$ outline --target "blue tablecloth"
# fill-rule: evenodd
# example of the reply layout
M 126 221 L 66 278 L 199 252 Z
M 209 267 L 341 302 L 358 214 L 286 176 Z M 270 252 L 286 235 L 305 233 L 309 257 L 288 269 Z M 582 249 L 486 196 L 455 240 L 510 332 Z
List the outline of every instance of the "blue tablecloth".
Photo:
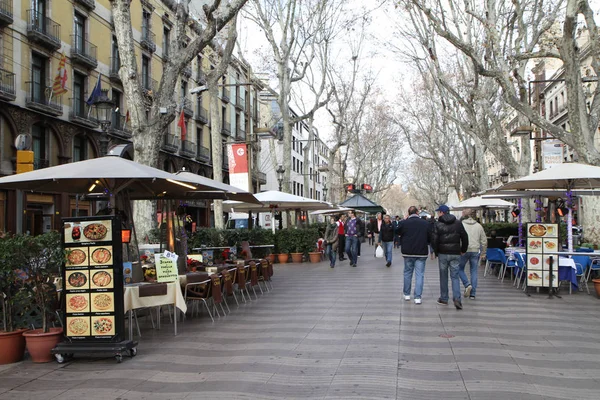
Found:
M 561 266 L 559 265 L 558 271 L 558 275 L 559 281 L 570 281 L 573 289 L 576 290 L 578 289 L 578 283 L 576 274 L 576 270 L 574 269 L 570 266 Z

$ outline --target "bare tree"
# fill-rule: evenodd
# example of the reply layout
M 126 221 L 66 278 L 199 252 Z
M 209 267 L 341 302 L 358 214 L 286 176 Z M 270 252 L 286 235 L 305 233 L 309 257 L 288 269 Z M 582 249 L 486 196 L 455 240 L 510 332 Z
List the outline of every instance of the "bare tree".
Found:
M 283 124 L 283 163 L 286 171 L 283 190 L 290 192 L 292 129 L 294 124 L 310 117 L 329 100 L 325 76 L 327 68 L 327 50 L 336 31 L 337 20 L 340 16 L 341 2 L 337 0 L 252 0 L 253 10 L 247 15 L 263 31 L 272 51 L 276 69 L 276 76 L 279 84 L 278 93 L 274 92 L 280 111 Z M 315 94 L 313 106 L 303 115 L 292 117 L 290 110 L 290 102 L 294 84 L 305 79 L 307 71 L 312 63 L 322 55 L 320 68 L 321 78 Z
M 600 70 L 600 37 L 589 0 L 558 0 L 543 2 L 532 0 L 514 0 L 510 2 L 493 0 L 482 3 L 472 0 L 427 1 L 419 0 L 406 0 L 401 2 L 406 9 L 417 11 L 425 17 L 436 34 L 458 49 L 471 60 L 477 75 L 494 79 L 501 89 L 502 96 L 507 103 L 539 127 L 573 148 L 583 162 L 600 166 L 600 153 L 594 145 L 594 137 L 597 132 L 600 118 L 600 85 L 596 85 L 588 108 L 586 104 L 588 100 L 584 88 L 582 76 L 584 56 L 590 58 L 589 72 L 594 80 Z M 553 124 L 528 104 L 528 84 L 526 78 L 527 69 L 534 61 L 542 61 L 549 58 L 561 60 L 568 101 L 569 130 Z M 583 49 L 578 42 L 578 31 L 584 31 L 589 37 L 589 44 Z M 465 33 L 465 20 L 473 28 Z
M 124 86 L 124 95 L 130 111 L 134 154 L 135 160 L 143 164 L 158 167 L 160 143 L 164 141 L 168 126 L 175 118 L 180 108 L 175 95 L 178 78 L 182 72 L 203 49 L 210 45 L 215 37 L 237 14 L 248 0 L 233 0 L 226 2 L 216 0 L 202 7 L 203 14 L 201 23 L 191 18 L 189 11 L 190 0 L 163 0 L 164 4 L 174 13 L 174 34 L 169 45 L 172 50 L 170 56 L 164 64 L 162 76 L 158 88 L 153 94 L 153 100 L 150 106 L 146 101 L 135 54 L 134 37 L 130 9 L 130 0 L 110 0 L 114 26 L 118 46 L 120 63 L 119 75 Z M 139 232 L 143 234 L 151 228 L 152 219 L 147 217 L 153 215 L 151 202 L 137 202 L 134 217 Z M 186 33 L 189 26 L 196 32 L 196 37 L 187 44 Z M 167 113 L 161 113 L 160 109 L 166 109 Z

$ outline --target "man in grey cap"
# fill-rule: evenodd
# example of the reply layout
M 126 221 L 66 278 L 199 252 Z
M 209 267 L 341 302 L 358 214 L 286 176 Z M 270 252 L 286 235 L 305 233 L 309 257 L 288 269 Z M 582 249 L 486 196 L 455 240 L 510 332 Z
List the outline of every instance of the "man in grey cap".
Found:
M 463 225 L 455 216 L 451 214 L 448 206 L 444 205 L 440 205 L 436 210 L 439 216 L 438 220 L 434 225 L 432 233 L 432 243 L 435 254 L 438 256 L 439 263 L 440 285 L 440 297 L 437 302 L 439 305 L 448 305 L 449 294 L 448 289 L 448 273 L 449 271 L 452 283 L 453 300 L 455 307 L 459 310 L 463 308 L 461 300 L 461 295 L 459 273 L 459 265 L 460 257 L 467 252 L 468 246 L 468 235 Z

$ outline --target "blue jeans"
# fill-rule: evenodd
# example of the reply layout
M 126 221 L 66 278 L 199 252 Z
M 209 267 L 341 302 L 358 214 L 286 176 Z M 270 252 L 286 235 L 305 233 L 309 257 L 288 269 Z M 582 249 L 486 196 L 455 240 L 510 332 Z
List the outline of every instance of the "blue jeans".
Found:
M 390 241 L 391 242 L 381 242 L 384 252 L 386 258 L 386 262 L 392 263 L 392 255 L 394 242 Z
M 421 298 L 423 288 L 424 280 L 424 274 L 427 257 L 404 257 L 404 283 L 403 294 L 409 296 L 410 296 L 413 273 L 414 270 L 416 273 L 415 284 L 414 299 Z
M 452 283 L 453 300 L 461 301 L 461 294 L 459 276 L 459 264 L 461 256 L 452 254 L 438 254 L 439 264 L 440 286 L 440 299 L 447 302 L 449 298 L 448 277 L 448 272 L 450 272 L 450 276 Z
M 480 252 L 468 252 L 461 256 L 459 264 L 459 276 L 465 288 L 469 285 L 469 281 L 465 272 L 465 267 L 468 261 L 470 265 L 470 273 L 472 290 L 470 295 L 475 297 L 478 280 L 478 269 L 480 257 Z
M 326 248 L 325 253 L 330 262 L 331 267 L 332 266 L 335 266 L 336 259 L 337 255 L 335 251 L 333 249 L 333 245 L 331 244 L 327 244 Z
M 355 265 L 357 264 L 358 238 L 359 237 L 353 236 L 346 236 L 345 239 L 345 249 L 346 253 L 348 256 L 350 263 Z

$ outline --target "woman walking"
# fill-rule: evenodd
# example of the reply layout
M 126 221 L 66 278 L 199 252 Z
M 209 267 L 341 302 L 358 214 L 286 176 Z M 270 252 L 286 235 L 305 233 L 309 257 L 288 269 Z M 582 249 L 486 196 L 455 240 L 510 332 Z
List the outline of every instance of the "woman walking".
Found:
M 330 268 L 334 268 L 336 260 L 336 252 L 338 245 L 338 225 L 336 222 L 334 217 L 330 217 L 329 225 L 327 225 L 324 238 L 326 247 L 325 253 L 328 258 L 330 262 Z

